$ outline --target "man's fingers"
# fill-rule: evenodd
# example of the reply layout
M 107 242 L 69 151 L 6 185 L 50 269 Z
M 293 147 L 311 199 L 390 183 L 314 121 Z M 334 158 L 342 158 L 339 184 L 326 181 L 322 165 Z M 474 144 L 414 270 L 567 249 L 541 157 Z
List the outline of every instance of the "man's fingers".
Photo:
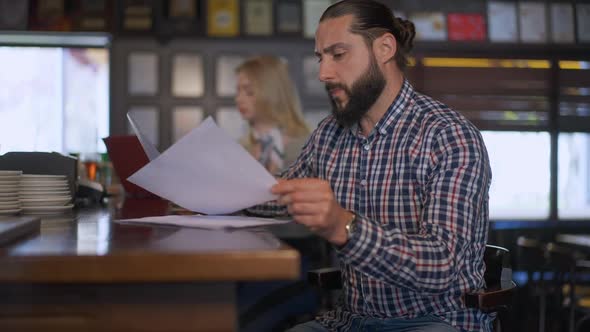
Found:
M 329 193 L 325 192 L 317 192 L 299 191 L 291 192 L 287 194 L 282 195 L 277 199 L 278 203 L 282 205 L 286 205 L 294 203 L 314 203 L 325 202 L 331 200 L 333 196 Z
M 271 193 L 277 195 L 284 195 L 294 191 L 294 187 L 293 186 L 289 180 L 283 180 L 276 184 L 271 187 Z
M 289 194 L 284 194 L 286 195 L 281 195 L 277 200 L 277 202 L 281 205 L 287 205 L 291 203 L 292 201 L 291 195 Z
M 304 216 L 321 214 L 322 210 L 323 210 L 322 207 L 316 204 L 310 203 L 292 203 L 287 206 L 288 210 L 289 213 L 293 216 Z
M 297 223 L 304 225 L 309 228 L 313 231 L 318 229 L 318 227 L 315 216 L 307 215 L 298 215 L 300 216 L 295 216 L 294 215 L 293 220 Z
M 306 178 L 301 179 L 281 180 L 271 188 L 271 192 L 277 195 L 281 195 L 296 191 L 309 191 L 307 192 L 323 191 L 325 187 L 329 188 L 326 182 L 322 180 Z

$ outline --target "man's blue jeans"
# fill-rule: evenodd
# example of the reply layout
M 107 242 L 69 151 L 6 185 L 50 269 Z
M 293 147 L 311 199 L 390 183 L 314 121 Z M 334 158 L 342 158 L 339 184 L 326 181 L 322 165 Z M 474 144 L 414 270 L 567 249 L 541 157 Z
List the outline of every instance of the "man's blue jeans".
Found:
M 426 316 L 412 319 L 387 319 L 365 318 L 354 318 L 352 324 L 350 331 L 377 332 L 458 332 L 458 330 L 442 320 L 434 316 Z M 329 332 L 324 327 L 315 321 L 312 321 L 295 326 L 286 332 Z

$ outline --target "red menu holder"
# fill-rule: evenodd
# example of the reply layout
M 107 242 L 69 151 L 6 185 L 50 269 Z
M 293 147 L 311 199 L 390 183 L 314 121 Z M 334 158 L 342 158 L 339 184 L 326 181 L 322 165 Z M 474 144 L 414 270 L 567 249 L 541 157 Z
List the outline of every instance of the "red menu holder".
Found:
M 109 157 L 113 165 L 114 170 L 119 178 L 127 196 L 135 198 L 160 198 L 160 197 L 126 180 L 150 161 L 149 160 L 142 147 L 138 139 L 135 135 L 121 135 L 119 136 L 110 136 L 102 139 L 106 146 Z

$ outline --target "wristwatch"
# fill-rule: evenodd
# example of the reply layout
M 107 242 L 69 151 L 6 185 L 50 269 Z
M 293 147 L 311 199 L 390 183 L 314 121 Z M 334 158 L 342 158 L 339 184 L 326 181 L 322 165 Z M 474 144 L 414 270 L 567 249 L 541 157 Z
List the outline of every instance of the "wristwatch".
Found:
M 351 238 L 356 230 L 357 214 L 351 211 L 348 211 L 352 213 L 352 217 L 351 218 L 348 222 L 345 227 L 347 235 L 347 240 Z

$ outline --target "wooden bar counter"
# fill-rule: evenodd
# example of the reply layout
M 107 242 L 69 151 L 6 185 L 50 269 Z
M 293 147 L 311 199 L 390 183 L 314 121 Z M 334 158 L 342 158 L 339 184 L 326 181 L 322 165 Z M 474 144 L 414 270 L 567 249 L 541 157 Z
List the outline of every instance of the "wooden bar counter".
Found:
M 298 279 L 300 254 L 264 230 L 215 231 L 202 229 L 119 224 L 113 221 L 114 211 L 104 208 L 77 212 L 69 217 L 41 217 L 41 231 L 0 248 L 0 331 L 235 331 L 237 327 L 236 296 L 236 282 L 241 281 Z

